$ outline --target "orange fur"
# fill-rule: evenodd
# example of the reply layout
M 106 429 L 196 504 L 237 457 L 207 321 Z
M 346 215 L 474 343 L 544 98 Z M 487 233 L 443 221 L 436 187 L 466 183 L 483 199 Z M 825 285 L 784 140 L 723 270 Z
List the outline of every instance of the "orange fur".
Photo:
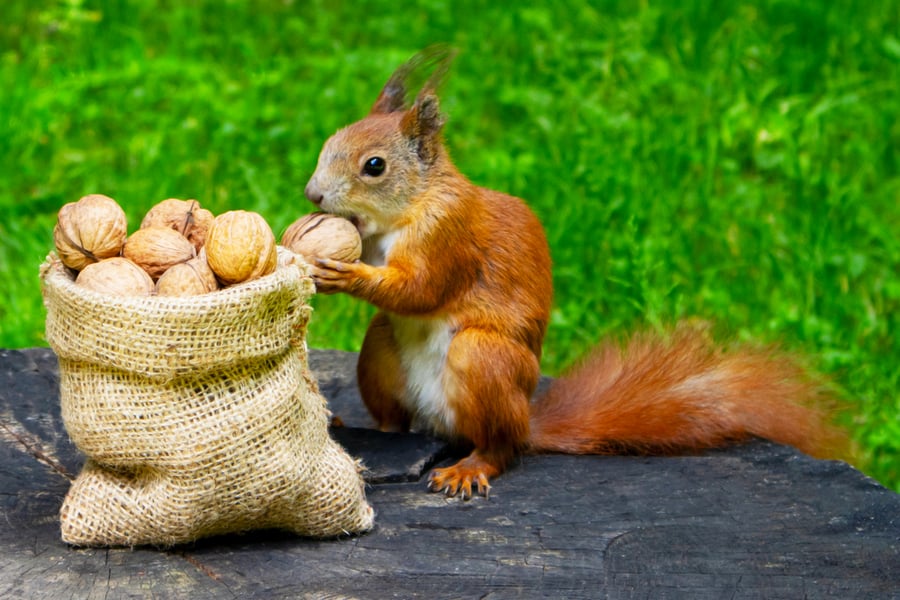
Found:
M 557 381 L 547 395 L 532 405 L 528 402 L 538 382 L 542 340 L 549 320 L 552 291 L 549 250 L 540 222 L 521 199 L 473 185 L 455 168 L 440 139 L 443 122 L 434 88 L 451 55 L 432 49 L 401 67 L 386 84 L 368 117 L 337 132 L 325 145 L 305 194 L 323 209 L 353 219 L 363 236 L 363 261 L 354 263 L 318 260 L 312 271 L 320 293 L 350 293 L 380 309 L 366 333 L 357 369 L 362 398 L 381 429 L 405 431 L 417 426 L 475 447 L 469 458 L 431 473 L 430 487 L 452 494 L 488 493 L 490 478 L 502 472 L 516 454 L 525 451 L 584 453 L 693 451 L 757 435 L 820 455 L 839 445 L 841 436 L 828 426 L 826 416 L 814 407 L 820 390 L 790 360 L 762 350 L 720 351 L 698 330 L 680 327 L 670 337 L 640 334 L 625 346 L 604 343 L 583 367 Z M 406 106 L 406 78 L 424 64 L 437 68 L 411 106 Z M 373 160 L 381 165 L 375 172 L 367 169 Z
M 844 452 L 845 440 L 842 432 L 830 425 L 825 407 L 827 395 L 819 383 L 814 382 L 791 358 L 766 349 L 739 348 L 729 352 L 716 348 L 703 331 L 681 326 L 668 338 L 647 333 L 637 335 L 623 346 L 610 342 L 603 343 L 582 366 L 560 379 L 533 405 L 530 444 L 532 451 L 606 454 L 626 452 L 651 453 L 678 453 L 713 447 L 755 436 L 790 445 L 815 456 L 834 456 Z

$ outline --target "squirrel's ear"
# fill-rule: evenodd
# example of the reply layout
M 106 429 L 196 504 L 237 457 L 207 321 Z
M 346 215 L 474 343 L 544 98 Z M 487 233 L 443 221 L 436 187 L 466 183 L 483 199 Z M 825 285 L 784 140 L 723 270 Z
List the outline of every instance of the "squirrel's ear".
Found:
M 416 141 L 418 146 L 419 158 L 425 162 L 431 162 L 436 158 L 440 145 L 440 133 L 446 118 L 441 114 L 438 97 L 433 90 L 426 88 L 419 95 L 414 104 L 403 116 L 400 127 L 405 136 Z
M 404 110 L 406 107 L 406 89 L 402 80 L 398 78 L 398 69 L 392 76 L 385 85 L 370 111 L 371 114 L 382 113 L 389 113 Z
M 428 47 L 415 55 L 395 71 L 385 85 L 371 109 L 370 113 L 388 113 L 406 110 L 413 104 L 412 95 L 418 90 L 437 89 L 456 55 L 456 50 L 444 44 L 436 44 Z

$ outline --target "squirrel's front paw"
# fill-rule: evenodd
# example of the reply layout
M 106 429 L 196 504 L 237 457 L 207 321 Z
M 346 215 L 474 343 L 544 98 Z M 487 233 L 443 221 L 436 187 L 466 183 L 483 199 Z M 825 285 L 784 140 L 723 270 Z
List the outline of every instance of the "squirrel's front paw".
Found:
M 341 292 L 352 292 L 353 282 L 359 279 L 356 272 L 358 263 L 350 263 L 322 258 L 314 260 L 311 266 L 311 274 L 318 293 L 330 294 Z

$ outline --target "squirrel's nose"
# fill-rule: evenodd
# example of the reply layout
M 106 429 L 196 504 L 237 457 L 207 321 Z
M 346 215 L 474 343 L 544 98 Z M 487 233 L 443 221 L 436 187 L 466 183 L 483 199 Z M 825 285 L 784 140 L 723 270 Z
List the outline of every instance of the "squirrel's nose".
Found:
M 314 183 L 314 180 L 310 180 L 306 186 L 304 191 L 307 198 L 313 203 L 317 206 L 320 206 L 324 198 L 322 193 Z
M 305 189 L 305 194 L 308 199 L 317 206 L 320 206 L 324 198 L 323 194 L 315 188 L 307 185 Z

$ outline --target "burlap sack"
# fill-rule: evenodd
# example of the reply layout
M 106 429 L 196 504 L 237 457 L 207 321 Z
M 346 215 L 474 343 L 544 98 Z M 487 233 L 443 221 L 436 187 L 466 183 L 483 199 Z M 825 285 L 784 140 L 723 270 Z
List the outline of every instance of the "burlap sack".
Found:
M 366 531 L 373 524 L 373 511 L 366 502 L 359 464 L 328 436 L 328 410 L 308 369 L 305 336 L 310 310 L 306 302 L 315 289 L 301 264 L 283 264 L 272 275 L 224 290 L 195 297 L 116 297 L 98 294 L 75 285 L 71 274 L 52 254 L 40 269 L 47 312 L 46 337 L 59 358 L 62 419 L 70 437 L 88 459 L 64 500 L 60 515 L 63 541 L 76 545 L 171 545 L 217 534 L 263 528 L 283 528 L 304 536 L 324 537 Z

